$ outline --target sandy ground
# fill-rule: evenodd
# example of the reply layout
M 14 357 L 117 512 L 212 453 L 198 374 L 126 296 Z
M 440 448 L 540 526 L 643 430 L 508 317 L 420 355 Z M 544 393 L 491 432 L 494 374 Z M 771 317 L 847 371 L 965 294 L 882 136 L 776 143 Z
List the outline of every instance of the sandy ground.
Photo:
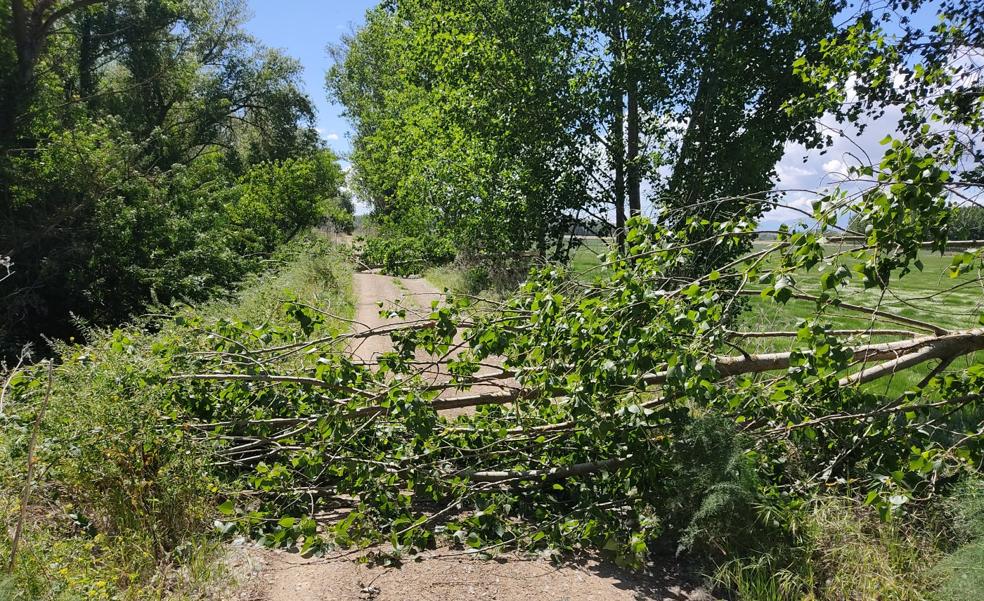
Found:
M 406 320 L 427 319 L 432 309 L 432 303 L 443 299 L 444 295 L 423 278 L 399 278 L 369 273 L 355 273 L 353 286 L 356 299 L 355 332 L 396 325 L 405 320 L 398 317 L 391 319 L 380 315 L 380 311 L 401 308 L 406 310 Z M 392 349 L 390 336 L 374 336 L 369 338 L 355 339 L 348 349 L 357 359 L 371 363 L 375 362 L 377 355 Z M 458 396 L 501 392 L 516 385 L 513 379 L 500 380 L 499 385 L 483 384 L 473 386 L 464 392 L 452 388 L 442 392 L 438 398 L 446 398 Z M 446 383 L 450 378 L 446 370 L 439 365 L 432 368 L 421 367 L 425 380 L 432 384 Z M 475 376 L 480 377 L 498 374 L 500 362 L 494 359 L 488 360 L 491 367 L 483 367 Z M 440 411 L 447 417 L 474 412 L 474 407 Z M 423 351 L 418 351 L 416 359 L 424 364 L 434 359 Z M 460 350 L 453 349 L 448 356 L 456 356 Z M 461 338 L 456 338 L 457 343 L 461 343 Z
M 440 549 L 411 558 L 400 567 L 380 567 L 354 561 L 355 555 L 346 554 L 325 558 L 304 558 L 295 553 L 266 550 L 244 543 L 232 547 L 229 563 L 232 575 L 242 585 L 220 597 L 232 601 L 399 601 L 411 599 L 422 601 L 455 601 L 472 599 L 486 601 L 518 601 L 532 599 L 539 601 L 575 601 L 712 600 L 711 596 L 697 586 L 685 584 L 678 565 L 663 566 L 663 573 L 645 575 L 626 572 L 606 563 L 587 561 L 559 566 L 545 559 L 529 559 L 506 555 L 493 560 L 475 559 L 459 551 Z M 380 317 L 379 301 L 389 308 L 398 300 L 409 310 L 417 309 L 426 314 L 433 300 L 441 298 L 441 294 L 423 279 L 396 278 L 375 274 L 357 273 L 353 282 L 357 303 L 355 332 L 401 322 Z M 364 361 L 372 361 L 375 356 L 390 349 L 388 336 L 356 340 L 349 350 Z M 476 387 L 472 392 L 484 391 Z
M 380 302 L 386 310 L 400 306 L 408 310 L 407 319 L 423 317 L 430 311 L 431 303 L 436 300 L 440 300 L 444 297 L 439 291 L 422 278 L 399 278 L 369 273 L 355 273 L 353 284 L 353 293 L 356 299 L 356 311 L 354 319 L 358 324 L 352 329 L 357 332 L 399 323 L 404 320 L 398 318 L 390 319 L 380 316 Z M 390 340 L 388 336 L 375 336 L 354 341 L 349 349 L 355 356 L 364 361 L 373 361 L 377 354 L 391 350 Z
M 468 600 L 495 601 L 522 601 L 532 599 L 539 601 L 636 601 L 651 600 L 674 601 L 713 601 L 712 597 L 699 588 L 681 584 L 677 566 L 669 566 L 665 574 L 631 574 L 604 563 L 589 561 L 557 565 L 542 559 L 525 559 L 509 556 L 490 560 L 472 559 L 448 550 L 438 550 L 408 561 L 399 567 L 379 567 L 353 562 L 351 556 L 309 559 L 290 553 L 242 547 L 238 549 L 234 569 L 249 580 L 248 585 L 227 599 L 242 601 L 450 601 Z

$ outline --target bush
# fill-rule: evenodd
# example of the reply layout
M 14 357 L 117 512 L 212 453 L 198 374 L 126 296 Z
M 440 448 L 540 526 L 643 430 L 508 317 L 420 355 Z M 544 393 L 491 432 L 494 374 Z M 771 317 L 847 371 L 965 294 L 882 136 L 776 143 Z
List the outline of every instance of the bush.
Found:
M 308 337 L 314 320 L 326 327 L 345 328 L 305 308 L 318 305 L 344 317 L 351 313 L 347 283 L 349 271 L 333 248 L 321 239 L 303 238 L 276 253 L 286 267 L 260 277 L 234 301 L 217 300 L 202 308 L 176 308 L 174 319 L 145 322 L 113 331 L 88 330 L 89 345 L 59 344 L 50 399 L 38 437 L 35 479 L 15 573 L 0 582 L 0 599 L 126 599 L 163 598 L 199 588 L 217 567 L 213 557 L 219 550 L 210 539 L 216 504 L 226 488 L 212 462 L 212 446 L 199 431 L 183 428 L 196 400 L 176 394 L 176 387 L 165 380 L 177 363 L 198 351 L 212 350 L 217 332 L 230 331 L 249 338 L 257 334 L 256 324 L 265 323 L 265 334 L 289 342 Z M 36 416 L 47 394 L 44 364 L 21 370 L 11 380 L 0 422 L 0 517 L 5 525 L 14 524 L 19 516 L 29 441 Z M 10 558 L 10 531 L 0 530 L 0 562 Z
M 489 288 L 492 284 L 492 280 L 491 275 L 488 269 L 481 266 L 474 266 L 465 270 L 463 275 L 465 290 L 469 293 L 476 294 Z
M 15 356 L 23 344 L 47 337 L 65 339 L 78 333 L 73 315 L 100 326 L 112 326 L 142 310 L 155 299 L 166 304 L 178 299 L 201 303 L 214 294 L 227 294 L 249 273 L 262 269 L 269 254 L 300 232 L 327 219 L 341 230 L 351 229 L 352 219 L 340 200 L 343 175 L 331 151 L 254 165 L 241 178 L 228 169 L 219 153 L 206 153 L 190 164 L 146 176 L 133 172 L 131 165 L 140 159 L 141 146 L 120 130 L 115 119 L 79 123 L 73 131 L 50 136 L 29 159 L 14 161 L 5 172 L 15 193 L 10 212 L 0 222 L 0 246 L 16 266 L 12 275 L 0 282 L 0 358 Z
M 373 237 L 366 240 L 362 255 L 363 262 L 372 267 L 381 267 L 386 274 L 403 276 L 421 273 L 427 267 L 447 264 L 454 260 L 456 252 L 454 246 L 447 238 L 426 235 L 417 237 L 404 236 L 400 237 Z
M 208 525 L 216 487 L 205 463 L 207 455 L 190 433 L 166 426 L 175 417 L 159 387 L 146 385 L 163 377 L 164 367 L 154 355 L 152 336 L 134 330 L 114 332 L 88 347 L 67 347 L 60 350 L 60 364 L 55 368 L 50 400 L 38 437 L 34 488 L 14 579 L 19 589 L 28 593 L 28 598 L 54 598 L 67 593 L 94 598 L 111 598 L 115 590 L 140 589 L 151 584 L 159 566 L 169 559 Z M 5 523 L 13 523 L 19 512 L 17 494 L 23 485 L 27 450 L 35 417 L 46 397 L 46 379 L 41 365 L 16 377 L 10 388 L 10 414 L 4 417 L 3 429 L 8 435 L 1 448 L 0 495 L 5 498 Z M 10 541 L 3 537 L 3 556 L 9 557 Z
M 689 424 L 681 437 L 668 478 L 678 484 L 674 502 L 670 509 L 677 523 L 685 524 L 680 541 L 680 547 L 692 551 L 700 551 L 702 555 L 715 555 L 726 548 L 733 552 L 757 547 L 764 540 L 771 540 L 776 534 L 768 523 L 763 523 L 758 517 L 756 508 L 759 504 L 759 483 L 753 467 L 746 457 L 732 424 L 722 418 L 706 417 Z

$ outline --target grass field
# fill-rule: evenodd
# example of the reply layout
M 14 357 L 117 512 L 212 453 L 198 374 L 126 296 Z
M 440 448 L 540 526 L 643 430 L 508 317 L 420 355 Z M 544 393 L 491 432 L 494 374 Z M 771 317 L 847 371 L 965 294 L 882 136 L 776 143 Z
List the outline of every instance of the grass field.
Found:
M 876 288 L 865 290 L 856 279 L 840 293 L 843 301 L 868 307 L 877 307 L 892 313 L 932 323 L 947 329 L 965 329 L 977 326 L 984 310 L 984 280 L 981 273 L 974 272 L 951 279 L 947 273 L 953 257 L 949 254 L 941 254 L 922 253 L 923 270 L 910 273 L 901 278 L 895 277 L 889 290 L 884 292 Z M 784 307 L 769 299 L 750 297 L 748 307 L 741 320 L 740 329 L 760 331 L 794 331 L 798 322 L 812 315 L 816 305 L 808 301 L 790 300 Z M 604 240 L 589 237 L 575 253 L 570 267 L 587 279 L 598 275 L 607 244 Z M 829 313 L 832 325 L 839 329 L 906 328 L 888 320 L 873 318 L 854 312 L 840 310 Z M 900 392 L 920 381 L 932 366 L 924 365 L 871 385 L 884 387 L 885 394 Z M 795 344 L 795 338 L 747 339 L 741 346 L 749 353 L 787 350 Z M 819 279 L 823 272 L 816 268 L 797 275 L 797 289 L 807 295 L 819 291 Z M 979 360 L 980 356 L 969 356 L 954 364 L 954 369 Z M 858 343 L 877 342 L 892 338 L 866 336 L 858 339 Z M 832 253 L 850 248 L 832 245 L 828 250 Z M 756 247 L 765 248 L 771 243 L 760 242 Z
M 844 301 L 871 307 L 878 307 L 903 316 L 928 321 L 948 329 L 974 328 L 984 308 L 984 284 L 979 273 L 975 272 L 951 279 L 947 272 L 953 256 L 925 253 L 919 257 L 924 265 L 923 271 L 915 271 L 902 278 L 895 277 L 889 292 L 873 289 L 865 290 L 855 281 L 842 292 Z M 752 306 L 751 317 L 756 329 L 789 329 L 800 319 L 810 314 L 812 303 L 793 300 L 780 312 L 771 301 L 756 301 Z M 600 255 L 605 252 L 606 243 L 599 239 L 589 239 L 575 252 L 570 268 L 588 278 L 599 272 L 601 260 Z M 819 279 L 823 272 L 817 268 L 797 275 L 797 288 L 808 295 L 819 290 Z M 862 328 L 872 324 L 868 318 L 860 319 L 849 313 L 844 313 L 838 325 L 847 328 Z M 830 246 L 829 251 L 836 252 L 846 248 Z M 756 243 L 756 246 L 766 247 L 768 243 Z M 880 327 L 886 324 L 875 321 Z

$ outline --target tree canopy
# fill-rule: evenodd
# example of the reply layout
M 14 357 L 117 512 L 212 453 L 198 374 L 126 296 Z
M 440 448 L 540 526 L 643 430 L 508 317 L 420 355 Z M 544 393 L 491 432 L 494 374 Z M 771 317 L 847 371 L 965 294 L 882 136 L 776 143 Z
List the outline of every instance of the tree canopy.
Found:
M 761 214 L 783 146 L 789 141 L 817 142 L 811 118 L 783 109 L 785 103 L 813 90 L 813 83 L 794 74 L 787 66 L 831 31 L 839 3 L 822 1 L 664 2 L 489 2 L 482 0 L 437 3 L 406 0 L 386 3 L 368 13 L 367 24 L 335 50 L 336 64 L 328 76 L 329 92 L 345 106 L 355 128 L 353 163 L 365 195 L 381 218 L 415 231 L 442 228 L 465 248 L 565 256 L 569 236 L 582 225 L 608 221 L 617 232 L 624 228 L 625 214 L 640 215 L 644 199 L 662 222 L 740 213 L 753 220 Z
M 7 32 L 0 45 L 0 252 L 14 264 L 0 291 L 0 347 L 6 355 L 43 333 L 55 337 L 74 333 L 73 318 L 96 324 L 114 324 L 152 301 L 200 300 L 215 292 L 229 291 L 244 274 L 260 265 L 261 253 L 270 253 L 301 228 L 319 223 L 331 211 L 343 223 L 351 223 L 339 204 L 344 177 L 330 152 L 321 148 L 312 124 L 313 107 L 298 85 L 300 64 L 276 51 L 267 49 L 243 31 L 244 5 L 234 0 L 128 1 L 8 0 L 0 4 L 0 18 Z

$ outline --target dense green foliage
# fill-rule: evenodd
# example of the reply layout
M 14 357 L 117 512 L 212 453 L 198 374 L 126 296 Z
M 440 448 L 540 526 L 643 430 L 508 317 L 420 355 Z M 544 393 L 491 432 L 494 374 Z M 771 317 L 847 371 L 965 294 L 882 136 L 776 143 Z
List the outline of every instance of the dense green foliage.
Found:
M 44 363 L 12 374 L 0 412 L 0 517 L 5 525 L 17 522 L 27 463 L 26 453 L 39 409 L 46 408 L 37 437 L 33 491 L 15 572 L 7 578 L 11 531 L 3 527 L 0 545 L 4 576 L 0 576 L 0 597 L 7 599 L 206 599 L 215 583 L 208 580 L 221 572 L 221 552 L 208 537 L 223 487 L 221 472 L 210 465 L 210 451 L 193 431 L 182 426 L 191 402 L 176 398 L 164 379 L 172 370 L 173 357 L 209 349 L 222 332 L 249 332 L 271 342 L 304 341 L 311 331 L 301 318 L 305 304 L 336 312 L 342 319 L 351 313 L 348 269 L 339 253 L 321 240 L 302 239 L 275 254 L 276 268 L 252 281 L 233 300 L 177 309 L 173 315 L 119 330 L 87 332 L 88 346 L 59 344 L 49 400 Z M 339 333 L 346 324 L 319 318 L 317 328 L 320 333 Z
M 731 564 L 730 582 L 740 589 L 751 579 L 786 571 L 790 574 L 786 599 L 827 587 L 830 597 L 858 585 L 856 555 L 898 546 L 912 551 L 864 572 L 866 590 L 910 586 L 903 573 L 918 566 L 917 533 L 878 524 L 877 513 L 896 519 L 922 512 L 916 498 L 932 497 L 940 484 L 979 469 L 982 458 L 979 424 L 982 378 L 979 364 L 929 380 L 898 398 L 886 397 L 867 387 L 841 385 L 859 341 L 836 339 L 830 316 L 851 273 L 826 288 L 813 318 L 801 324 L 787 365 L 765 378 L 749 373 L 722 379 L 723 365 L 743 361 L 741 354 L 722 360 L 716 353 L 732 336 L 719 318 L 734 298 L 727 280 L 739 274 L 779 308 L 785 303 L 789 267 L 814 263 L 835 274 L 843 258 L 813 243 L 816 233 L 789 233 L 769 248 L 777 263 L 753 262 L 673 288 L 664 285 L 681 257 L 691 253 L 685 235 L 638 220 L 627 237 L 630 260 L 613 251 L 605 274 L 587 285 L 555 268 L 534 272 L 525 286 L 494 313 L 476 320 L 460 313 L 465 304 L 454 300 L 430 314 L 431 323 L 395 333 L 395 351 L 381 357 L 376 369 L 337 351 L 344 339 L 324 330 L 323 315 L 297 303 L 289 313 L 294 328 L 231 322 L 189 324 L 213 331 L 204 353 L 190 354 L 181 338 L 157 342 L 165 373 L 186 377 L 151 383 L 217 454 L 216 473 L 233 491 L 219 507 L 223 532 L 244 531 L 273 546 L 296 546 L 306 552 L 390 541 L 397 556 L 440 542 L 479 550 L 502 544 L 529 549 L 597 548 L 626 565 L 641 565 L 655 548 L 673 544 L 703 557 L 779 552 L 757 573 L 746 564 Z M 508 406 L 491 399 L 473 413 L 451 417 L 435 412 L 446 402 L 419 371 L 421 354 L 443 357 L 461 331 L 469 349 L 450 361 L 451 384 L 467 385 L 480 363 L 501 355 L 524 390 Z M 814 508 L 806 500 L 817 491 L 861 495 Z M 339 504 L 351 507 L 344 520 L 319 524 L 313 516 Z M 972 522 L 948 525 L 976 542 Z M 878 251 L 866 247 L 854 252 L 858 265 Z M 284 335 L 299 328 L 316 342 Z M 857 520 L 844 518 L 844 502 L 860 515 Z
M 566 257 L 572 232 L 614 219 L 616 231 L 623 231 L 626 199 L 631 215 L 641 214 L 644 199 L 669 224 L 709 215 L 718 220 L 740 214 L 751 220 L 760 216 L 777 162 L 786 141 L 818 142 L 811 118 L 781 110 L 785 102 L 812 91 L 814 84 L 793 74 L 790 64 L 829 31 L 838 3 L 824 0 L 713 2 L 683 0 L 666 2 L 456 1 L 399 0 L 369 11 L 366 25 L 336 51 L 336 64 L 328 76 L 329 92 L 344 105 L 355 129 L 353 161 L 361 192 L 389 227 L 382 235 L 411 236 L 437 232 L 449 236 L 469 261 L 494 266 L 502 259 L 534 251 L 541 256 Z M 720 248 L 710 247 L 699 256 L 711 263 L 727 261 Z
M 467 285 L 478 285 L 531 253 L 564 255 L 562 235 L 605 217 L 611 204 L 621 234 L 589 276 L 546 262 L 503 299 L 475 308 L 468 296 L 450 295 L 413 319 L 375 331 L 348 331 L 345 272 L 335 251 L 315 242 L 277 277 L 260 284 L 233 306 L 177 310 L 173 319 L 88 336 L 92 345 L 59 345 L 59 364 L 18 366 L 3 384 L 0 507 L 8 523 L 24 521 L 30 546 L 0 590 L 49 599 L 76 588 L 95 598 L 136 598 L 181 590 L 161 574 L 191 558 L 206 529 L 308 554 L 378 545 L 373 558 L 396 561 L 441 544 L 488 556 L 505 549 L 553 555 L 592 553 L 629 568 L 645 567 L 659 552 L 685 553 L 707 566 L 723 591 L 745 600 L 978 598 L 984 439 L 984 324 L 979 296 L 943 319 L 918 309 L 948 293 L 981 289 L 984 249 L 960 249 L 939 273 L 923 274 L 926 252 L 944 254 L 959 225 L 973 221 L 980 191 L 984 124 L 983 66 L 965 57 L 984 48 L 984 20 L 979 5 L 943 0 L 933 29 L 918 30 L 909 17 L 926 3 L 900 0 L 832 18 L 841 2 L 515 2 L 395 0 L 369 12 L 367 26 L 349 40 L 327 82 L 354 118 L 356 179 L 382 236 L 368 240 L 362 259 L 401 274 L 458 256 L 480 265 Z M 334 206 L 342 177 L 332 157 L 306 143 L 286 86 L 287 111 L 227 113 L 195 144 L 160 133 L 170 117 L 145 134 L 129 127 L 152 113 L 106 108 L 69 129 L 45 112 L 28 126 L 3 125 L 38 137 L 28 152 L 7 153 L 11 206 L 34 210 L 31 194 L 55 203 L 68 190 L 87 200 L 85 262 L 72 255 L 71 285 L 95 307 L 136 306 L 147 283 L 163 299 L 201 296 L 221 278 L 234 279 Z M 894 106 L 902 113 L 879 158 L 853 167 L 851 187 L 817 191 L 810 222 L 784 226 L 753 245 L 776 159 L 787 141 L 824 145 L 817 122 L 823 115 L 858 124 Z M 93 51 L 91 32 L 111 15 L 130 15 L 141 27 L 124 49 L 204 34 L 208 27 L 154 29 L 176 4 L 147 2 L 132 15 L 113 3 L 79 13 L 78 55 Z M 8 74 L 45 108 L 34 47 L 17 48 L 19 72 Z M 123 74 L 94 70 L 77 84 L 92 89 L 141 70 L 155 52 L 136 52 Z M 773 332 L 746 313 L 748 298 L 790 329 Z M 936 288 L 909 299 L 899 293 L 915 277 L 934 278 Z M 360 339 L 388 336 L 392 350 L 359 356 Z M 833 245 L 849 218 L 862 237 L 855 245 Z M 651 220 L 640 216 L 644 182 L 660 210 Z M 37 467 L 34 497 L 18 499 L 31 466 Z M 208 116 L 213 103 L 190 102 L 186 117 Z M 11 556 L 15 538 L 4 528 L 0 551 Z M 184 73 L 210 81 L 202 60 Z M 399 306 L 381 308 L 393 318 L 411 315 Z
M 243 11 L 239 2 L 210 0 L 120 2 L 116 0 L 89 2 L 3 0 L 0 15 L 5 33 L 0 44 L 0 215 L 0 254 L 10 258 L 13 274 L 0 285 L 0 355 L 11 357 L 26 342 L 37 341 L 40 335 L 63 337 L 77 333 L 76 318 L 97 324 L 115 324 L 153 301 L 199 300 L 232 287 L 243 275 L 262 266 L 262 258 L 296 232 L 329 218 L 348 228 L 352 222 L 337 200 L 344 179 L 331 153 L 318 147 L 310 101 L 297 87 L 299 64 L 258 44 L 242 31 Z
M 361 259 L 370 267 L 381 267 L 387 274 L 398 275 L 409 275 L 420 274 L 426 267 L 447 264 L 455 258 L 455 248 L 448 239 L 429 235 L 407 236 L 398 236 L 394 230 L 387 237 L 374 236 L 366 240 Z

